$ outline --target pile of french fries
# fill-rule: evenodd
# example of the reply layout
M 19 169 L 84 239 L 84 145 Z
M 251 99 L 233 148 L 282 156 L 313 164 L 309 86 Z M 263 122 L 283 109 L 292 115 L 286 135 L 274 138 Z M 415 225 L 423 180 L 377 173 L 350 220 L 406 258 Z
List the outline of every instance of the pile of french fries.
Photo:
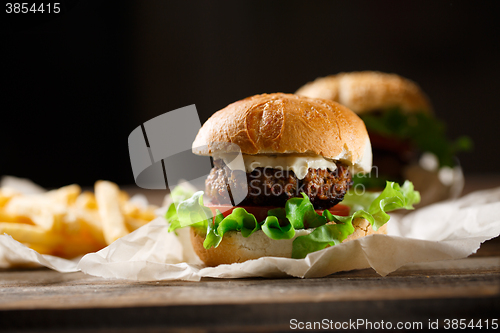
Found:
M 131 201 L 127 193 L 121 191 L 117 185 L 108 181 L 98 181 L 95 185 L 95 193 L 82 191 L 79 185 L 71 185 L 40 194 L 24 195 L 10 188 L 0 188 L 0 234 L 8 234 L 18 241 L 43 254 L 49 254 L 65 258 L 73 258 L 86 253 L 97 251 L 154 219 L 156 207 L 140 205 Z

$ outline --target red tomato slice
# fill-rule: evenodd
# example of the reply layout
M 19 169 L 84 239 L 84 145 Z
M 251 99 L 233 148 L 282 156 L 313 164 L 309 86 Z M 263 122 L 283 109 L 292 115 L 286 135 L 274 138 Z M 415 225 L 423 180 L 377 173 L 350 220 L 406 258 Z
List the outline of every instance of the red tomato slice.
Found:
M 253 214 L 256 218 L 259 223 L 265 220 L 267 216 L 267 212 L 272 209 L 279 208 L 275 206 L 235 206 L 237 207 L 226 205 L 213 205 L 207 204 L 207 207 L 211 209 L 211 210 L 215 217 L 216 210 L 219 210 L 223 215 L 225 217 L 232 213 L 233 210 L 238 207 L 244 208 L 247 212 Z M 345 216 L 349 216 L 350 208 L 347 206 L 342 204 L 338 204 L 329 209 L 330 213 L 334 215 Z M 321 215 L 323 212 L 323 210 L 314 210 Z
M 347 206 L 342 204 L 338 204 L 328 209 L 332 215 L 344 216 L 348 216 L 350 213 L 350 208 Z M 321 215 L 323 212 L 323 210 L 315 210 L 317 213 Z

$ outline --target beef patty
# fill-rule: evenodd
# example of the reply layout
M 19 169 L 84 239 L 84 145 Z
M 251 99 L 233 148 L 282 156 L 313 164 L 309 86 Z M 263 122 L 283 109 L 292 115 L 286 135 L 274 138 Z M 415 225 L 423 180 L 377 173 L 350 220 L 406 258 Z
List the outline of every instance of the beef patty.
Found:
M 342 201 L 346 192 L 352 184 L 352 176 L 346 165 L 338 162 L 336 171 L 309 168 L 306 176 L 301 180 L 296 177 L 293 171 L 289 171 L 270 168 L 257 168 L 250 173 L 239 170 L 232 170 L 221 160 L 216 160 L 214 166 L 205 182 L 206 192 L 212 199 L 212 203 L 219 204 L 231 202 L 229 195 L 233 197 L 241 197 L 245 193 L 245 184 L 247 185 L 248 193 L 243 201 L 236 205 L 284 206 L 287 200 L 293 197 L 302 197 L 301 192 L 306 194 L 316 209 L 327 209 Z M 241 191 L 239 196 L 230 191 Z

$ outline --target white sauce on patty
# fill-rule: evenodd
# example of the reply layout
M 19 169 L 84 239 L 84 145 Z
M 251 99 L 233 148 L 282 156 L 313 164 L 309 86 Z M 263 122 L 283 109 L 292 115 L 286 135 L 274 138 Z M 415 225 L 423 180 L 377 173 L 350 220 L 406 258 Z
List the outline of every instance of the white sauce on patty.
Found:
M 235 154 L 219 154 L 213 158 L 216 159 L 222 159 L 227 166 L 232 170 L 243 170 L 248 173 L 249 173 L 258 168 L 270 168 L 282 170 L 293 171 L 298 179 L 302 179 L 308 174 L 308 168 L 335 171 L 337 167 L 334 161 L 326 159 L 322 156 L 317 155 L 306 156 L 308 155 L 292 154 L 269 155 L 265 154 L 253 155 L 242 154 L 243 161 Z

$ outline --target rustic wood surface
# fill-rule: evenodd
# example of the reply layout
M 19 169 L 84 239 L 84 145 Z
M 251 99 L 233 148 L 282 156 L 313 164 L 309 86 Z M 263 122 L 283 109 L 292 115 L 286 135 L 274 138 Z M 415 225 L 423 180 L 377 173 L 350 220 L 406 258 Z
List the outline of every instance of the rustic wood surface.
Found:
M 500 237 L 484 243 L 477 253 L 467 258 L 459 260 L 407 265 L 385 277 L 381 277 L 370 269 L 338 273 L 325 278 L 309 279 L 204 279 L 200 282 L 136 282 L 98 278 L 79 273 L 62 274 L 48 269 L 0 269 L 0 331 L 42 331 L 53 330 L 86 332 L 90 331 L 115 332 L 159 332 L 167 329 L 180 332 L 239 331 L 290 331 L 290 319 L 301 321 L 345 321 L 361 319 L 369 321 L 420 321 L 426 328 L 429 320 L 439 320 L 442 328 L 445 319 L 490 320 L 500 317 Z M 491 187 L 492 182 L 475 180 L 464 192 Z
M 204 279 L 200 282 L 133 282 L 125 280 L 112 280 L 89 276 L 82 273 L 61 274 L 48 269 L 17 270 L 3 270 L 0 274 L 0 310 L 51 308 L 56 309 L 104 307 L 159 306 L 217 304 L 307 302 L 385 300 L 474 297 L 498 296 L 500 292 L 500 252 L 496 256 L 479 256 L 459 260 L 407 265 L 385 277 L 381 277 L 371 269 L 337 273 L 325 278 L 309 279 Z

